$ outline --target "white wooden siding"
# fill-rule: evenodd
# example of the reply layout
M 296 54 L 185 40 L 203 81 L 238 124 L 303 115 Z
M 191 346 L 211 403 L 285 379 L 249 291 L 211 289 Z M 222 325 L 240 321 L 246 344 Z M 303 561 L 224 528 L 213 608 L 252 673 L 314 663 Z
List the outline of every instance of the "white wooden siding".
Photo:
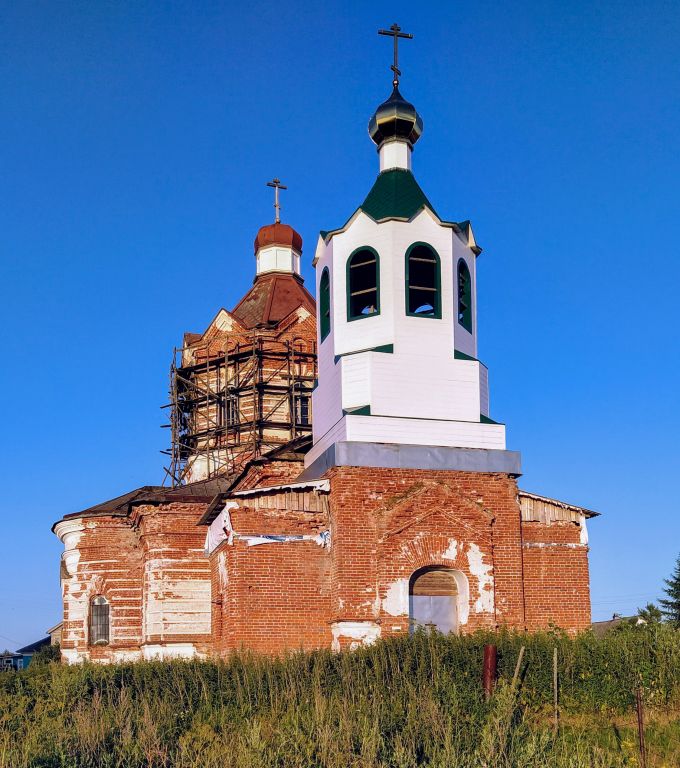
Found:
M 313 396 L 314 456 L 337 439 L 347 439 L 412 444 L 505 449 L 505 426 L 480 424 L 480 414 L 489 415 L 488 371 L 476 361 L 457 360 L 453 350 L 477 357 L 476 268 L 474 252 L 460 240 L 451 227 L 441 225 L 429 211 L 423 210 L 410 222 L 387 221 L 379 225 L 360 211 L 345 231 L 333 236 L 328 245 L 320 240 L 315 259 L 317 286 L 324 268 L 329 270 L 331 293 L 331 333 L 319 346 L 319 382 Z M 405 254 L 414 242 L 429 243 L 440 256 L 442 318 L 412 317 L 406 315 Z M 348 322 L 347 318 L 346 262 L 353 251 L 362 246 L 372 246 L 379 254 L 380 314 Z M 457 263 L 463 257 L 469 267 L 472 281 L 473 327 L 471 334 L 457 323 Z M 371 416 L 343 416 L 343 411 L 369 405 Z M 393 346 L 393 354 L 365 351 L 388 345 Z

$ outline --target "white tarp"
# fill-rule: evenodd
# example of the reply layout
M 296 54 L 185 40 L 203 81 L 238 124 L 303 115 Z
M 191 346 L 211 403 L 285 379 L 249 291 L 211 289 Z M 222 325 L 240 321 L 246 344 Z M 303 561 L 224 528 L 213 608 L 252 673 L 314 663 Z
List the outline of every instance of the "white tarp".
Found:
M 229 510 L 240 506 L 235 502 L 227 502 L 224 508 L 218 515 L 209 527 L 206 535 L 205 548 L 206 554 L 211 554 L 225 539 L 229 545 L 233 545 L 234 539 L 239 539 L 245 542 L 247 546 L 255 546 L 276 543 L 286 543 L 304 541 L 311 541 L 325 548 L 330 548 L 330 530 L 322 531 L 315 535 L 291 534 L 240 534 L 233 529 Z

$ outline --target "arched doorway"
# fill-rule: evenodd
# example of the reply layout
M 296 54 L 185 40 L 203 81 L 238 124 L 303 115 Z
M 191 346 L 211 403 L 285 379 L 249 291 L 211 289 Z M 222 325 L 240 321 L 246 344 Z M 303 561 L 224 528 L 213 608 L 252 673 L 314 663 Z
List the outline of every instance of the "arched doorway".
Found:
M 419 628 L 438 631 L 445 634 L 459 632 L 459 605 L 460 591 L 458 580 L 465 577 L 458 572 L 445 567 L 432 566 L 418 570 L 411 577 L 409 583 L 409 608 L 410 628 L 412 632 Z

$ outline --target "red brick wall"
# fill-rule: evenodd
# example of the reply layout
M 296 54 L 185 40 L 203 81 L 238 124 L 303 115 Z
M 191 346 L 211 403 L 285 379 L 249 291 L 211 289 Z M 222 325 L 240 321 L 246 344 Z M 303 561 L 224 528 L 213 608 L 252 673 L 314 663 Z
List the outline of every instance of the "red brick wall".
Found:
M 64 600 L 64 629 L 62 649 L 65 658 L 74 661 L 86 658 L 112 661 L 139 657 L 145 644 L 165 646 L 172 643 L 192 643 L 198 652 L 207 652 L 210 647 L 210 567 L 203 550 L 206 529 L 196 525 L 205 508 L 205 504 L 146 505 L 135 507 L 131 517 L 101 515 L 67 521 L 81 530 L 74 534 L 75 550 L 67 550 L 62 572 L 62 588 Z M 102 594 L 110 603 L 110 644 L 90 647 L 88 635 L 89 606 L 91 598 Z
M 523 541 L 527 629 L 546 629 L 552 624 L 569 631 L 580 631 L 590 626 L 591 617 L 588 560 L 588 548 L 581 540 L 581 528 L 573 522 L 557 521 L 551 523 L 525 522 L 522 527 Z
M 233 490 L 247 490 L 255 488 L 282 484 L 295 481 L 304 469 L 304 462 L 291 460 L 273 460 L 254 463 L 247 470 L 245 474 L 240 480 Z
M 206 528 L 196 525 L 205 510 L 205 504 L 174 503 L 158 505 L 141 505 L 134 508 L 133 521 L 139 528 L 139 539 L 143 555 L 144 644 L 193 643 L 199 653 L 208 652 L 211 643 L 210 628 L 210 566 L 204 550 Z
M 151 647 L 190 642 L 197 651 L 224 653 L 243 647 L 266 653 L 331 646 L 344 647 L 356 641 L 348 627 L 366 627 L 383 637 L 408 631 L 408 579 L 425 566 L 445 566 L 460 572 L 466 585 L 469 610 L 461 612 L 461 632 L 500 626 L 537 629 L 553 624 L 573 632 L 590 626 L 587 549 L 579 524 L 567 521 L 521 523 L 515 479 L 503 474 L 341 467 L 330 470 L 329 512 L 307 512 L 258 507 L 245 496 L 231 512 L 232 527 L 240 534 L 315 534 L 331 529 L 330 550 L 309 541 L 248 545 L 239 537 L 218 547 L 208 560 L 203 551 L 206 528 L 195 525 L 206 507 L 203 503 L 135 506 L 131 518 L 102 516 L 73 521 L 75 549 L 67 550 L 63 568 L 64 620 L 63 648 L 66 658 L 120 659 L 140 652 L 146 642 Z M 96 593 L 106 596 L 111 606 L 111 645 L 88 647 L 87 620 L 89 601 Z M 282 461 L 255 468 L 241 481 L 244 487 L 291 481 L 301 468 L 293 462 Z
M 77 547 L 69 553 L 62 565 L 62 588 L 64 607 L 64 623 L 61 646 L 64 657 L 74 661 L 80 658 L 107 659 L 139 649 L 142 633 L 141 599 L 142 595 L 142 560 L 135 533 L 125 518 L 108 516 L 102 516 L 73 522 L 82 526 Z M 106 597 L 110 605 L 111 643 L 106 646 L 89 646 L 88 627 L 90 599 L 98 595 Z
M 408 629 L 408 579 L 416 570 L 429 565 L 444 565 L 462 572 L 469 583 L 470 611 L 462 631 L 501 625 L 523 627 L 522 554 L 520 543 L 520 515 L 515 481 L 506 475 L 461 472 L 340 467 L 331 470 L 332 550 L 332 621 L 376 621 L 380 623 L 382 636 Z
M 219 654 L 242 648 L 276 654 L 291 650 L 330 647 L 330 598 L 330 556 L 327 550 L 315 543 L 307 541 L 274 543 L 250 546 L 236 537 L 231 545 L 224 541 L 211 555 L 213 594 L 213 616 L 214 648 Z M 242 534 L 298 534 L 315 535 L 329 526 L 325 514 L 315 513 L 242 508 L 230 511 L 233 529 Z

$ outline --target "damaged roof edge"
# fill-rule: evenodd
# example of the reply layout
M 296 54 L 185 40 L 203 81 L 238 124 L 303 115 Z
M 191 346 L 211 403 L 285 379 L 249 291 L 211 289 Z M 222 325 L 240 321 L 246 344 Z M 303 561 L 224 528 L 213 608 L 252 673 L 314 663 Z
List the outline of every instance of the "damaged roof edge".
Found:
M 262 486 L 256 488 L 239 491 L 228 491 L 218 494 L 212 499 L 205 512 L 196 525 L 208 525 L 212 523 L 219 513 L 228 499 L 238 497 L 246 497 L 286 490 L 303 490 L 312 489 L 319 492 L 330 493 L 330 480 L 308 480 L 310 481 L 294 482 L 274 485 Z
M 550 503 L 565 509 L 569 509 L 583 514 L 588 518 L 596 517 L 601 515 L 601 513 L 576 505 L 553 498 L 544 496 L 519 489 L 518 490 L 519 497 L 524 497 L 543 502 Z
M 258 488 L 235 491 L 230 494 L 232 496 L 244 496 L 255 495 L 261 493 L 284 490 L 292 490 L 313 489 L 326 492 L 330 492 L 330 482 L 327 478 L 320 480 L 313 480 L 287 483 L 276 485 L 258 487 Z

